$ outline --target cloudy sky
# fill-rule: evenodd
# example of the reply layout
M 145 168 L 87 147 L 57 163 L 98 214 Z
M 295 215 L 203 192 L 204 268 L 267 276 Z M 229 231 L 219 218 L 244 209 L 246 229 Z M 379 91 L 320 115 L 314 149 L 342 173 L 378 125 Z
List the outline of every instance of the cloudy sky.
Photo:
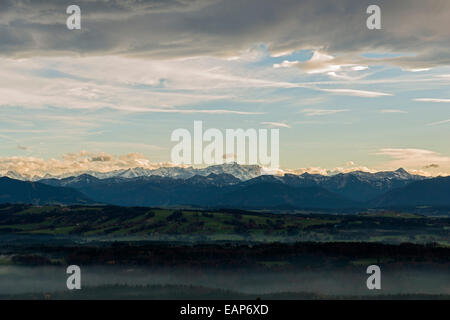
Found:
M 399 167 L 435 175 L 450 173 L 450 2 L 446 0 L 341 1 L 235 0 L 72 1 L 81 8 L 81 30 L 67 30 L 67 3 L 60 1 L 7 1 L 0 2 L 0 173 L 10 170 L 31 174 L 53 173 L 91 169 L 106 170 L 138 166 L 153 167 L 170 161 L 171 132 L 179 127 L 193 130 L 193 120 L 203 120 L 204 128 L 280 128 L 280 164 L 283 169 L 317 172 L 395 169 Z M 381 7 L 382 30 L 369 30 L 366 26 L 367 8 L 371 3 Z

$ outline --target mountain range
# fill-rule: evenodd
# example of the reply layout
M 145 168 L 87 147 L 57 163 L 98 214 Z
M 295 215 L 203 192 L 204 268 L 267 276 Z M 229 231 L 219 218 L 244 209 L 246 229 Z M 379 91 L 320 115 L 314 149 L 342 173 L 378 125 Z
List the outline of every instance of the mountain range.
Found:
M 212 173 L 217 174 L 230 174 L 241 180 L 248 180 L 257 177 L 263 173 L 263 169 L 257 165 L 240 165 L 236 163 L 227 163 L 220 165 L 215 165 L 204 168 L 182 167 L 162 167 L 155 169 L 148 169 L 139 167 L 112 171 L 108 172 L 86 171 L 82 171 L 75 173 L 68 173 L 60 175 L 55 175 L 47 174 L 43 177 L 39 176 L 34 176 L 24 175 L 14 171 L 9 171 L 4 175 L 13 179 L 27 181 L 38 181 L 44 179 L 60 179 L 79 176 L 87 174 L 100 179 L 115 178 L 132 178 L 150 176 L 156 176 L 187 179 L 197 175 L 203 176 L 207 176 Z
M 242 166 L 235 163 L 201 169 L 185 168 L 162 168 L 154 170 L 136 169 L 112 173 L 101 178 L 87 173 L 71 177 L 42 179 L 37 182 L 23 181 L 6 178 L 0 179 L 0 202 L 57 203 L 65 204 L 82 203 L 103 203 L 125 206 L 185 206 L 251 209 L 308 209 L 381 208 L 423 206 L 450 206 L 450 177 L 427 178 L 410 174 L 403 169 L 387 172 L 370 173 L 358 171 L 327 176 L 305 173 L 300 175 L 286 174 L 282 176 L 263 175 L 259 166 Z
M 80 192 L 72 188 L 53 186 L 37 182 L 27 182 L 13 179 L 6 177 L 0 177 L 0 203 L 25 203 L 37 205 L 50 204 L 93 204 L 94 202 Z

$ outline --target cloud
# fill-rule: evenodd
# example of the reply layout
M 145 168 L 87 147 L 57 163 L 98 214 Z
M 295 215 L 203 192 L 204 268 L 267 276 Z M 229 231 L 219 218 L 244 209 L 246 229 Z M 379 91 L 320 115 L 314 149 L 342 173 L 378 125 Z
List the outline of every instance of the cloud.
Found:
M 401 110 L 395 109 L 383 109 L 378 112 L 382 113 L 386 113 L 390 114 L 392 113 L 397 114 L 402 113 L 400 114 L 405 114 L 409 112 Z
M 414 99 L 414 101 L 422 102 L 426 102 L 441 103 L 450 103 L 450 99 L 433 98 L 416 98 L 418 99 Z
M 297 61 L 291 61 L 285 60 L 280 64 L 274 64 L 273 67 L 276 68 L 287 68 L 298 65 L 301 62 Z
M 427 124 L 432 126 L 434 125 L 438 125 L 448 123 L 450 123 L 450 119 L 446 119 L 448 120 L 444 120 L 431 123 Z
M 393 159 L 384 164 L 384 165 L 390 168 L 400 168 L 400 167 L 413 169 L 428 166 L 430 163 L 438 166 L 444 170 L 448 172 L 450 168 L 450 157 L 441 154 L 433 151 L 424 149 L 402 148 L 384 148 L 375 153 L 377 155 L 381 155 L 391 157 L 389 158 Z M 437 167 L 430 167 L 427 169 L 434 169 Z
M 316 50 L 310 59 L 304 62 L 284 60 L 281 64 L 274 64 L 273 68 L 287 68 L 296 67 L 308 74 L 326 74 L 335 78 L 349 80 L 354 80 L 356 79 L 349 75 L 357 71 L 367 70 L 369 66 L 364 66 L 353 63 L 344 59 L 340 59 L 320 51 Z
M 373 173 L 375 173 L 379 171 L 379 170 L 374 169 L 363 166 L 352 166 L 350 167 L 343 168 L 341 167 L 337 167 L 329 169 L 320 167 L 311 167 L 295 169 L 288 169 L 284 170 L 285 175 L 286 174 L 295 174 L 300 175 L 306 173 L 310 174 L 331 175 L 341 173 L 348 173 L 358 171 Z
M 13 171 L 18 173 L 29 180 L 35 177 L 43 177 L 48 174 L 53 175 L 69 176 L 91 171 L 102 172 L 108 172 L 112 171 L 139 167 L 149 169 L 156 169 L 162 167 L 174 167 L 175 165 L 171 163 L 162 163 L 152 162 L 141 153 L 131 153 L 119 155 L 112 155 L 104 152 L 94 153 L 86 151 L 81 151 L 76 153 L 70 153 L 62 155 L 59 159 L 55 158 L 46 159 L 35 157 L 0 157 L 0 175 L 5 175 L 9 171 Z M 433 171 L 434 175 L 441 174 L 437 169 L 449 169 L 450 158 L 431 151 L 418 149 L 382 149 L 376 154 L 381 155 L 387 155 L 395 159 L 390 163 L 391 169 L 401 167 L 405 167 L 412 173 L 424 175 L 430 175 L 428 171 L 423 171 L 412 168 L 408 169 L 408 165 L 416 165 L 419 167 Z M 290 169 L 278 170 L 275 174 L 301 174 L 306 173 L 327 175 L 357 171 L 369 172 L 374 173 L 381 170 L 362 166 L 358 166 L 352 161 L 345 163 L 345 167 L 337 167 L 329 169 L 318 167 L 311 167 L 295 169 Z M 235 158 L 235 154 L 226 154 L 223 159 L 231 159 Z M 420 165 L 423 161 L 427 165 Z
M 320 73 L 325 73 L 337 71 L 341 69 L 341 66 L 338 64 L 334 64 L 332 61 L 336 59 L 332 56 L 318 51 L 315 51 L 312 57 L 307 61 L 296 65 L 307 73 L 311 74 Z
M 17 148 L 24 151 L 28 150 L 28 147 L 22 146 L 23 145 L 18 145 Z
M 270 127 L 280 127 L 289 128 L 291 127 L 287 124 L 282 122 L 261 122 L 261 124 L 266 125 Z
M 223 159 L 228 161 L 232 160 L 236 160 L 237 159 L 237 155 L 234 153 L 228 153 L 223 155 Z
M 329 92 L 334 94 L 345 95 L 355 96 L 362 97 L 368 97 L 372 98 L 375 97 L 388 96 L 392 96 L 392 94 L 380 92 L 370 91 L 361 90 L 349 89 L 321 89 L 322 91 Z
M 264 114 L 263 112 L 259 112 L 241 111 L 235 110 L 213 109 L 177 109 L 145 108 L 137 108 L 130 106 L 125 110 L 129 111 L 138 112 L 170 113 L 193 114 L 201 113 L 206 114 L 226 114 L 249 115 L 257 115 Z
M 96 162 L 109 162 L 114 160 L 114 157 L 108 154 L 101 154 L 96 156 L 95 156 L 89 159 L 89 161 Z
M 0 157 L 0 174 L 5 174 L 9 171 L 14 171 L 25 177 L 30 178 L 37 176 L 43 177 L 47 174 L 54 175 L 61 175 L 68 176 L 82 172 L 89 171 L 107 172 L 117 170 L 140 167 L 148 169 L 155 169 L 164 166 L 174 166 L 170 163 L 151 163 L 142 153 L 130 153 L 116 156 L 108 154 L 104 152 L 97 153 L 93 153 L 85 151 L 81 151 L 77 153 L 69 153 L 64 155 L 59 159 L 54 158 L 46 159 L 35 157 Z
M 184 59 L 155 60 L 116 56 L 88 57 L 54 57 L 23 59 L 0 58 L 0 65 L 3 75 L 0 79 L 0 106 L 21 107 L 32 109 L 55 108 L 93 110 L 111 109 L 116 111 L 133 112 L 195 114 L 223 114 L 250 115 L 263 113 L 249 110 L 234 110 L 226 108 L 208 107 L 196 108 L 192 106 L 206 105 L 224 101 L 245 102 L 249 100 L 247 89 L 269 89 L 276 88 L 305 89 L 342 95 L 369 97 L 375 97 L 387 94 L 376 92 L 348 89 L 322 89 L 312 83 L 303 83 L 278 80 L 268 71 L 254 73 L 238 63 L 226 61 L 222 59 L 201 57 Z M 270 103 L 268 99 L 260 99 L 260 103 Z M 105 70 L 109 70 L 106 78 Z
M 322 116 L 335 114 L 344 112 L 348 112 L 351 110 L 347 109 L 304 109 L 300 111 L 305 114 L 307 116 Z
M 82 31 L 68 31 L 65 25 L 67 5 L 58 0 L 40 1 L 20 1 L 6 0 L 0 2 L 0 106 L 3 111 L 2 130 L 38 130 L 43 128 L 46 133 L 31 135 L 34 140 L 19 138 L 1 149 L 4 154 L 10 154 L 17 144 L 33 145 L 40 142 L 57 150 L 69 135 L 72 143 L 78 143 L 75 148 L 91 148 L 93 130 L 105 132 L 105 138 L 115 142 L 121 133 L 128 134 L 128 123 L 132 118 L 157 122 L 165 114 L 166 119 L 189 119 L 189 114 L 245 116 L 276 112 L 274 99 L 281 97 L 287 99 L 280 104 L 280 112 L 289 112 L 295 104 L 309 103 L 308 99 L 318 99 L 320 110 L 305 109 L 304 115 L 317 117 L 303 119 L 313 123 L 329 118 L 320 117 L 350 110 L 324 110 L 328 107 L 348 106 L 346 96 L 368 98 L 389 97 L 398 92 L 433 89 L 429 102 L 449 102 L 436 90 L 445 88 L 447 76 L 438 77 L 430 73 L 408 73 L 400 70 L 418 71 L 433 68 L 433 72 L 449 73 L 445 66 L 450 65 L 450 2 L 439 0 L 409 0 L 381 1 L 383 30 L 367 30 L 366 25 L 368 1 L 258 0 L 227 1 L 223 0 L 144 0 L 76 1 L 82 9 Z M 45 112 L 65 113 L 65 118 L 37 119 Z M 23 124 L 3 124 L 20 113 L 27 116 Z M 104 125 L 105 119 L 123 121 L 120 126 Z M 323 100 L 339 100 L 339 104 L 325 104 Z M 136 139 L 136 132 L 124 138 L 128 141 Z M 157 123 L 167 129 L 169 121 Z M 99 146 L 96 150 L 118 150 Z M 399 70 L 388 70 L 388 66 L 397 66 Z M 156 114 L 129 115 L 135 112 Z M 95 161 L 98 165 L 111 161 Z M 447 123 L 446 119 L 433 124 Z M 313 108 L 312 104 L 299 107 Z M 438 82 L 439 88 L 430 87 Z M 10 133 L 9 138 L 20 135 Z
M 416 69 L 405 69 L 406 71 L 413 72 L 423 72 L 431 70 L 431 68 L 418 68 Z
M 381 5 L 383 31 L 367 30 L 366 25 L 368 1 L 343 0 L 338 2 L 330 0 L 318 1 L 279 0 L 275 3 L 271 0 L 245 0 L 241 1 L 209 0 L 186 1 L 182 0 L 101 1 L 81 0 L 76 2 L 82 9 L 82 31 L 68 32 L 65 26 L 66 18 L 65 7 L 59 0 L 41 1 L 21 1 L 5 0 L 0 5 L 0 20 L 2 24 L 0 50 L 3 55 L 21 57 L 41 55 L 52 56 L 57 54 L 76 55 L 128 55 L 142 57 L 165 58 L 201 56 L 236 57 L 241 52 L 255 44 L 266 44 L 273 57 L 303 49 L 313 49 L 322 53 L 303 66 L 308 71 L 332 70 L 348 62 L 357 60 L 361 52 L 406 52 L 415 54 L 402 56 L 373 59 L 374 63 L 381 61 L 399 66 L 405 69 L 421 69 L 450 64 L 448 45 L 450 38 L 448 23 L 450 19 L 450 2 L 440 0 L 411 0 L 383 1 Z
M 300 87 L 296 84 L 248 78 L 233 75 L 226 69 L 212 70 L 211 66 L 221 63 L 227 66 L 227 63 L 216 59 L 189 59 L 189 61 L 171 60 L 159 61 L 107 56 L 109 57 L 59 58 L 37 58 L 20 60 L 0 58 L 0 66 L 4 75 L 0 80 L 0 106 L 21 106 L 31 109 L 39 109 L 51 107 L 70 109 L 98 110 L 106 108 L 129 112 L 177 113 L 184 114 L 202 113 L 213 114 L 237 114 L 242 115 L 261 114 L 249 111 L 208 108 L 198 109 L 191 107 L 200 104 L 211 104 L 217 101 L 231 100 L 235 101 L 246 100 L 239 93 L 240 88 Z M 56 69 L 61 73 L 69 76 L 60 77 L 50 76 Z M 108 78 L 103 72 L 108 69 Z M 160 87 L 163 82 L 165 87 Z
M 368 67 L 366 66 L 355 66 L 351 68 L 352 70 L 356 71 L 360 71 L 368 69 Z

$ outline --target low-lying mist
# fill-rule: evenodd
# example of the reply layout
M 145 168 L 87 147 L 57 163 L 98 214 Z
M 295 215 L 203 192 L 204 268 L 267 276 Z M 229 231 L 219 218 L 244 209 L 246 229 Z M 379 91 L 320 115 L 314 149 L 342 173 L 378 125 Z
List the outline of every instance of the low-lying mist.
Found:
M 253 272 L 249 270 L 221 270 L 215 269 L 210 271 L 176 268 L 166 269 L 129 266 L 81 266 L 82 278 L 82 287 L 93 287 L 105 285 L 127 285 L 131 286 L 160 285 L 188 285 L 229 290 L 235 292 L 250 294 L 262 294 L 286 292 L 307 292 L 326 295 L 341 295 L 406 294 L 418 293 L 425 294 L 450 294 L 450 274 L 444 270 L 408 270 L 404 272 L 397 271 L 382 271 L 382 290 L 371 291 L 367 289 L 366 284 L 367 275 L 363 266 L 359 272 L 341 270 L 327 271 L 302 270 Z M 45 266 L 35 267 L 7 266 L 0 266 L 0 295 L 10 295 L 26 293 L 47 293 L 61 291 L 67 291 L 66 282 L 68 276 L 64 267 Z

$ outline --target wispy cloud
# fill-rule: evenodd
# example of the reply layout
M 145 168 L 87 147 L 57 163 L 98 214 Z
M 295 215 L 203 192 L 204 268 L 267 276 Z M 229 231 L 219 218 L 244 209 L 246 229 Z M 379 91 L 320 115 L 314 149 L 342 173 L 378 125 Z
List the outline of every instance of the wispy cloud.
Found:
M 298 175 L 306 173 L 312 174 L 316 174 L 327 175 L 339 173 L 347 173 L 356 171 L 360 171 L 372 173 L 374 173 L 378 171 L 380 171 L 375 169 L 362 166 L 356 166 L 352 165 L 354 166 L 339 167 L 335 167 L 330 169 L 326 168 L 318 167 L 312 167 L 293 169 L 288 169 L 284 170 L 284 173 L 293 174 L 298 174 Z
M 383 109 L 379 111 L 380 113 L 393 114 L 391 113 L 398 114 L 404 114 L 408 113 L 407 111 L 395 109 Z
M 371 147 L 375 141 L 380 145 L 395 141 L 409 146 L 416 133 L 410 124 L 425 119 L 433 125 L 448 123 L 448 115 L 443 108 L 430 110 L 411 111 L 406 107 L 415 96 L 418 104 L 449 103 L 448 90 L 450 75 L 450 28 L 445 28 L 450 20 L 450 1 L 436 0 L 439 5 L 431 5 L 421 0 L 383 1 L 383 31 L 379 32 L 365 28 L 367 2 L 361 1 L 341 0 L 338 7 L 333 0 L 314 1 L 270 0 L 248 0 L 242 1 L 210 0 L 76 1 L 83 9 L 83 31 L 70 33 L 65 26 L 66 14 L 58 0 L 40 1 L 2 1 L 0 13 L 3 29 L 0 33 L 0 121 L 1 155 L 29 154 L 53 158 L 60 153 L 85 148 L 121 154 L 139 150 L 152 159 L 168 159 L 170 152 L 152 149 L 144 144 L 166 145 L 172 126 L 190 126 L 193 118 L 209 118 L 224 127 L 232 128 L 250 118 L 249 122 L 287 129 L 280 146 L 286 162 L 305 167 L 311 160 L 301 157 L 284 144 L 298 135 L 296 123 L 310 124 L 313 137 L 321 162 L 344 161 L 346 144 L 358 144 L 358 150 Z M 435 147 L 445 149 L 445 140 L 438 134 L 447 127 L 427 127 L 419 141 L 432 141 Z M 394 129 L 405 131 L 404 135 L 395 135 L 386 119 L 409 111 L 408 123 L 399 121 Z M 335 155 L 324 161 L 331 134 L 340 144 Z M 353 121 L 361 123 L 338 133 L 328 124 L 347 125 Z M 31 148 L 26 152 L 16 149 L 18 145 Z M 365 154 L 365 162 L 374 163 L 373 158 Z M 254 11 L 259 7 L 269 15 Z M 361 158 L 350 156 L 360 164 Z M 98 155 L 98 160 L 110 158 Z M 314 129 L 315 124 L 325 125 Z
M 334 94 L 345 95 L 355 96 L 362 97 L 371 97 L 369 98 L 387 96 L 392 96 L 392 94 L 388 93 L 379 92 L 373 91 L 360 90 L 350 89 L 320 89 L 325 92 L 329 92 Z
M 422 168 L 431 164 L 437 165 L 445 171 L 450 169 L 450 157 L 446 156 L 434 151 L 424 149 L 404 148 L 384 148 L 375 153 L 377 155 L 381 155 L 389 157 L 393 159 L 389 161 L 384 165 L 390 168 L 399 168 L 399 167 L 415 169 L 418 168 Z M 434 169 L 430 167 L 429 169 Z
M 291 61 L 285 60 L 282 63 L 278 64 L 274 64 L 273 67 L 276 68 L 287 68 L 295 66 L 299 64 L 301 62 L 297 61 Z
M 301 69 L 307 74 L 313 75 L 316 74 L 325 74 L 336 79 L 351 80 L 358 80 L 360 77 L 351 76 L 351 74 L 356 74 L 369 68 L 368 66 L 358 64 L 349 62 L 350 60 L 337 59 L 337 58 L 324 52 L 316 50 L 310 59 L 304 62 L 296 60 L 294 61 L 285 60 L 281 63 L 275 64 L 272 66 L 275 68 L 290 68 L 295 67 Z
M 413 101 L 424 102 L 441 103 L 450 103 L 450 99 L 434 98 L 417 98 Z
M 304 109 L 300 111 L 305 114 L 307 116 L 320 116 L 331 115 L 344 112 L 348 112 L 351 110 L 347 109 Z
M 431 70 L 431 68 L 414 68 L 416 69 L 412 68 L 414 69 L 405 69 L 405 71 L 414 72 L 423 72 Z
M 266 125 L 270 127 L 280 127 L 289 128 L 291 127 L 287 124 L 282 122 L 261 122 L 261 124 Z
M 161 113 L 169 113 L 192 114 L 225 114 L 248 115 L 257 115 L 264 114 L 264 112 L 259 112 L 241 111 L 237 110 L 215 109 L 181 109 L 169 108 L 165 109 L 159 108 L 138 108 L 130 106 L 125 109 L 128 111 L 138 112 Z
M 438 122 L 429 123 L 428 125 L 432 126 L 434 125 L 438 125 L 448 123 L 450 123 L 450 119 L 446 119 L 448 120 L 436 121 Z
M 389 12 L 383 19 L 383 24 L 390 26 L 377 34 L 360 26 L 368 3 L 342 0 L 340 6 L 346 10 L 336 10 L 335 1 L 325 0 L 320 2 L 280 0 L 277 6 L 270 0 L 248 0 L 243 3 L 223 0 L 171 1 L 106 1 L 77 0 L 78 4 L 88 13 L 84 20 L 90 27 L 90 32 L 68 34 L 64 27 L 66 16 L 64 10 L 60 10 L 60 0 L 45 1 L 6 1 L 2 6 L 2 22 L 8 25 L 20 20 L 13 28 L 6 28 L 3 33 L 5 40 L 0 43 L 0 51 L 4 54 L 19 56 L 48 55 L 81 53 L 87 55 L 126 54 L 132 56 L 166 58 L 206 55 L 232 57 L 238 56 L 242 48 L 250 47 L 254 42 L 268 44 L 271 55 L 275 57 L 304 48 L 308 44 L 310 48 L 325 48 L 334 54 L 321 53 L 306 67 L 310 70 L 329 70 L 343 64 L 340 59 L 347 61 L 355 58 L 363 47 L 367 52 L 375 52 L 381 49 L 391 52 L 414 52 L 414 56 L 379 57 L 384 61 L 398 65 L 405 69 L 421 69 L 448 64 L 448 31 L 449 5 L 446 1 L 436 1 L 440 5 L 430 5 L 418 0 L 401 0 L 383 3 L 383 12 Z M 265 14 L 254 14 L 256 6 L 271 12 L 269 24 Z M 240 22 L 230 25 L 230 17 Z M 360 30 L 355 33 L 348 30 Z

